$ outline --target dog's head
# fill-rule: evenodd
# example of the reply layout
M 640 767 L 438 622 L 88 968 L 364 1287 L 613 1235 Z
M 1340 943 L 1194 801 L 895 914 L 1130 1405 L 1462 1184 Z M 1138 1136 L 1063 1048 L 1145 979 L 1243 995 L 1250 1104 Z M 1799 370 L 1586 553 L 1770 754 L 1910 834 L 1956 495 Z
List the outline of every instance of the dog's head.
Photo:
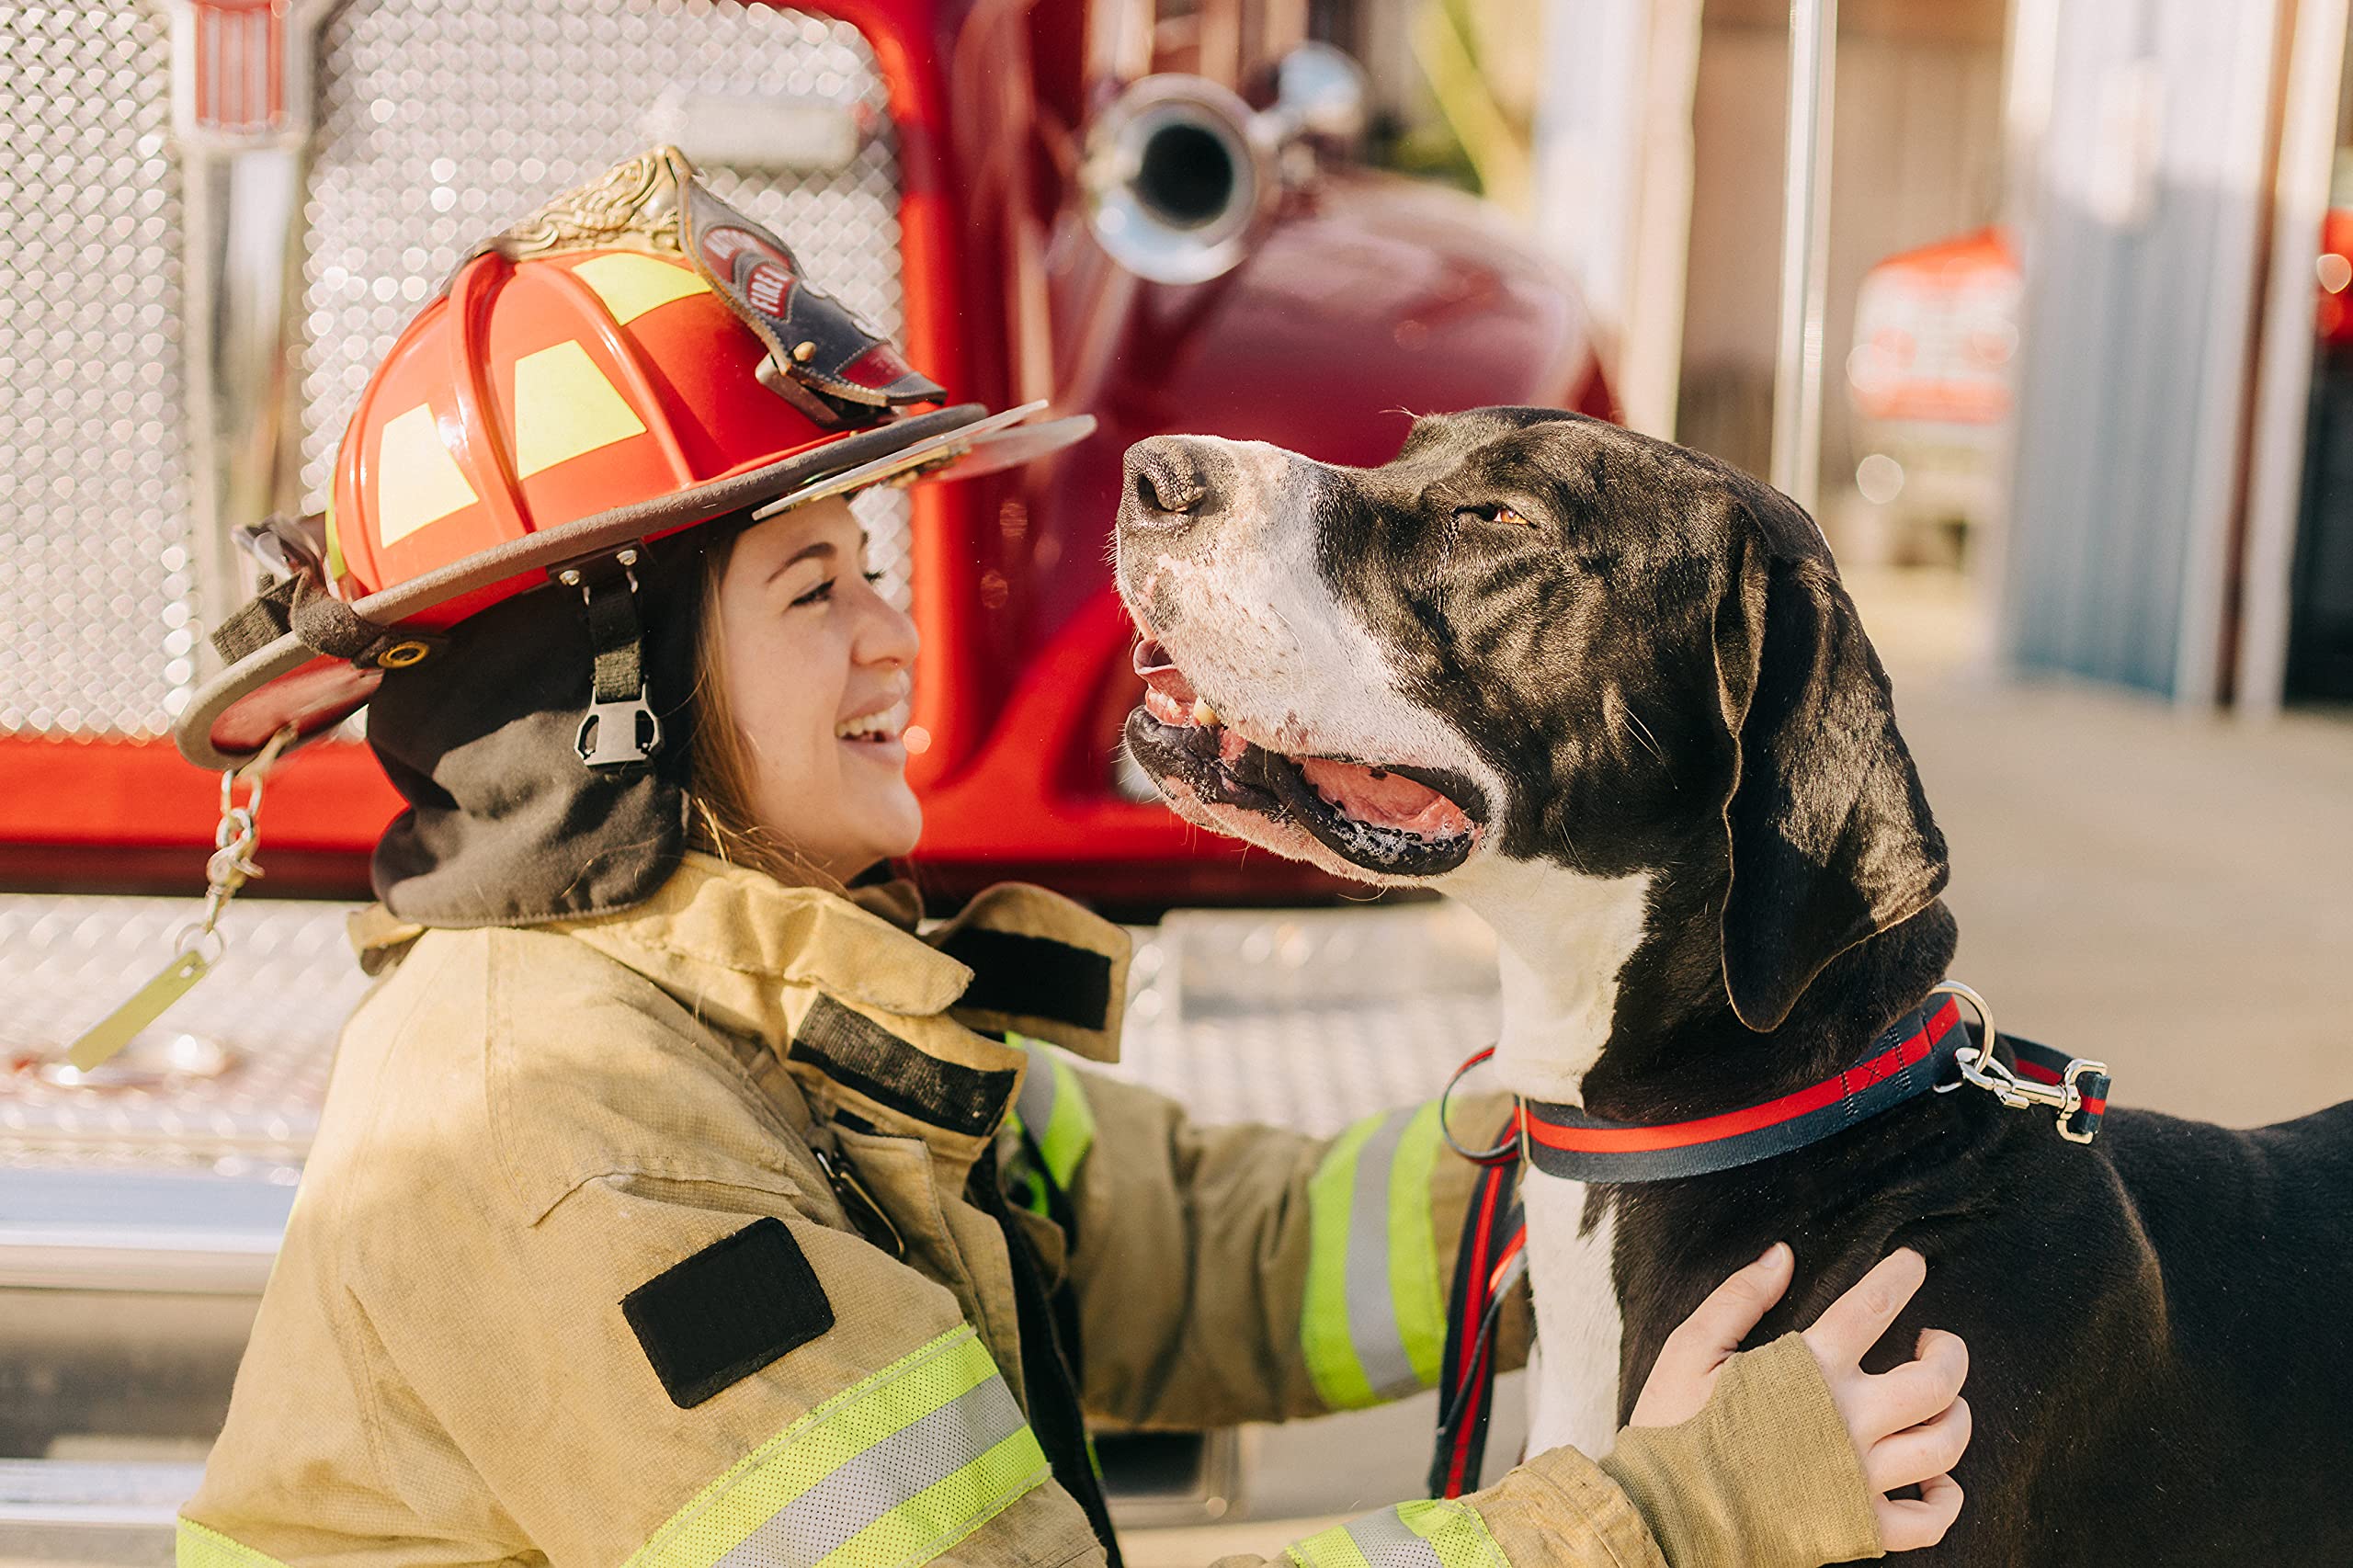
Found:
M 1376 470 L 1334 468 L 1267 445 L 1167 436 L 1131 449 L 1117 535 L 1119 586 L 1143 633 L 1136 662 L 1151 694 L 1127 722 L 1128 747 L 1180 812 L 1201 824 L 1368 882 L 1449 882 L 1565 867 L 1591 877 L 1665 879 L 1686 890 L 1683 907 L 1718 911 L 1722 981 L 1742 1022 L 1769 1030 L 1836 954 L 1927 907 L 1946 881 L 1946 852 L 1893 721 L 1887 681 L 1813 521 L 1781 494 L 1707 457 L 1557 410 L 1493 409 L 1417 420 L 1399 456 Z

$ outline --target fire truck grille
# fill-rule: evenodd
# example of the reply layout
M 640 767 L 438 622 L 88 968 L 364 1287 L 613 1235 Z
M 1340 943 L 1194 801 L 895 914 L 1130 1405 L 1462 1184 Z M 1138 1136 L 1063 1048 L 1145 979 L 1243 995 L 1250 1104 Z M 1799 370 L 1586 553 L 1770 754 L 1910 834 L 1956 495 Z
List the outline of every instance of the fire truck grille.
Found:
M 301 340 L 300 491 L 307 507 L 323 506 L 334 451 L 369 369 L 469 246 L 557 193 L 658 141 L 680 141 L 723 198 L 781 232 L 827 289 L 893 336 L 902 332 L 897 144 L 880 67 L 854 27 L 795 11 L 706 0 L 351 0 L 323 30 L 301 291 L 289 309 Z M 182 363 L 181 181 L 171 146 L 171 42 L 160 6 L 0 6 L 0 128 L 11 153 L 0 165 L 0 732 L 145 737 L 164 731 L 197 674 Z M 890 594 L 906 604 L 909 510 L 904 494 L 885 490 L 857 501 Z
M 192 585 L 184 538 L 177 169 L 170 153 L 169 44 L 158 9 L 143 5 L 0 6 L 0 731 L 153 733 L 168 722 L 167 694 L 193 675 Z

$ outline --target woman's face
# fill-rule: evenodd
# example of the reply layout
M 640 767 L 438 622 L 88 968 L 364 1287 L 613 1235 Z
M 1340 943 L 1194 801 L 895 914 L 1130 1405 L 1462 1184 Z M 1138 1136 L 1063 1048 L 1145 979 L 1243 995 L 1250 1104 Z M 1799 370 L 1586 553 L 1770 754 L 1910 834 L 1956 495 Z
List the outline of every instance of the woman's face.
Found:
M 917 842 L 921 810 L 904 776 L 910 676 L 919 637 L 911 618 L 881 597 L 865 573 L 863 531 L 845 500 L 828 498 L 756 524 L 740 536 L 716 591 L 722 678 L 752 777 L 749 806 L 758 824 L 844 882 L 880 860 L 908 854 Z

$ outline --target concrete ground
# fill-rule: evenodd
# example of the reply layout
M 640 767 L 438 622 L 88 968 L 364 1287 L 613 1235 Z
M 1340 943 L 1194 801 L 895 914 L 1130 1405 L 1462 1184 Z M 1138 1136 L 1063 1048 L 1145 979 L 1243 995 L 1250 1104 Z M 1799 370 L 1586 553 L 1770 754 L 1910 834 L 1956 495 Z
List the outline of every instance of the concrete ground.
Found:
M 2353 713 L 2294 713 L 2270 723 L 2180 710 L 2156 699 L 2091 685 L 2002 679 L 1985 669 L 1972 608 L 1949 578 L 1855 574 L 1851 585 L 1895 684 L 1898 718 L 1950 849 L 1953 873 L 1948 898 L 1962 931 L 1954 973 L 1988 997 L 2000 1027 L 2111 1065 L 2115 1100 L 2243 1126 L 2280 1119 L 2353 1096 L 2353 1028 L 2346 1008 L 2353 978 Z

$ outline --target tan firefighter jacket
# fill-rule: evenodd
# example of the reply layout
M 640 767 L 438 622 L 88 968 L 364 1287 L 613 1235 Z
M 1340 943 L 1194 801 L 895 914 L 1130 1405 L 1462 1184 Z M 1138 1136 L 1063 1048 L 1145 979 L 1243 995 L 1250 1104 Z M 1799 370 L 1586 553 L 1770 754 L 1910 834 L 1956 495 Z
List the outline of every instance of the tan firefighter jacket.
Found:
M 1126 978 L 1120 931 L 1036 888 L 995 888 L 927 940 L 852 902 L 692 855 L 651 903 L 618 915 L 553 926 L 420 932 L 376 911 L 354 923 L 373 968 L 392 966 L 344 1033 L 321 1128 L 220 1437 L 180 1530 L 183 1568 L 417 1568 L 497 1563 L 790 1568 L 1103 1564 L 1108 1554 L 1080 1500 L 1094 1480 L 1056 1447 L 1038 1358 L 1057 1354 L 1036 1304 L 1052 1290 L 1092 1415 L 1188 1427 L 1302 1415 L 1394 1396 L 1434 1381 L 1443 1331 L 1441 1294 L 1472 1172 L 1441 1149 L 1432 1108 L 1376 1117 L 1335 1140 L 1191 1125 L 1173 1103 L 1023 1040 L 1109 1058 Z M 1538 1456 L 1462 1503 L 1407 1502 L 1305 1540 L 1290 1551 L 1302 1568 L 1522 1568 L 1595 1565 L 1810 1564 L 1878 1551 L 1859 1467 L 1811 1358 L 1794 1339 L 1736 1362 L 1731 1388 L 1687 1427 L 1628 1436 L 1607 1471 L 1567 1449 Z

